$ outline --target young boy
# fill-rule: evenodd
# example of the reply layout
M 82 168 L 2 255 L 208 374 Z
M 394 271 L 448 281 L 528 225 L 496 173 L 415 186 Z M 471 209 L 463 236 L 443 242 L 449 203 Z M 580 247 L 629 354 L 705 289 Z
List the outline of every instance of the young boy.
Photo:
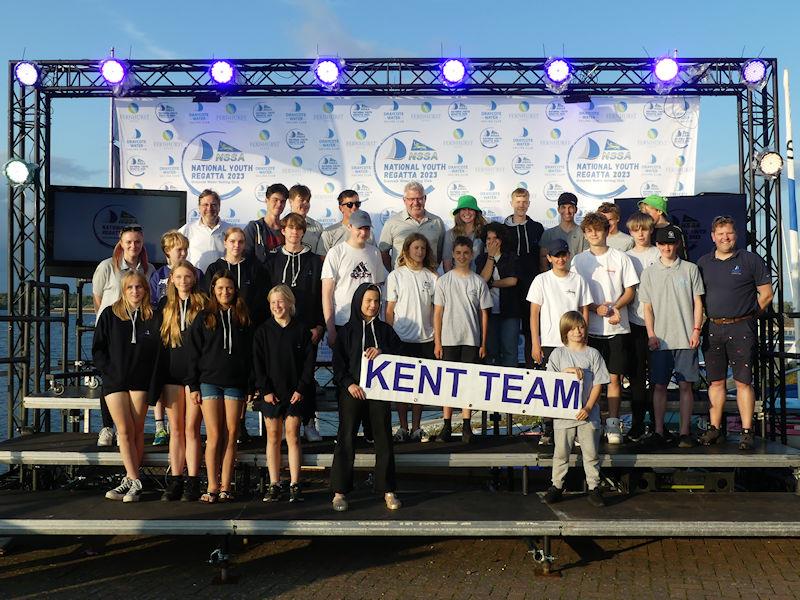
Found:
M 610 381 L 604 360 L 596 349 L 587 346 L 587 324 L 582 315 L 574 310 L 562 315 L 559 324 L 561 340 L 565 345 L 554 349 L 548 363 L 548 371 L 574 374 L 582 383 L 582 408 L 576 415 L 576 419 L 554 419 L 555 445 L 552 467 L 552 485 L 544 495 L 544 502 L 550 504 L 559 501 L 563 494 L 564 479 L 569 467 L 569 459 L 576 437 L 580 445 L 586 480 L 589 491 L 588 500 L 593 506 L 602 507 L 605 503 L 599 486 L 600 482 L 598 448 L 600 433 L 600 417 L 598 401 L 603 385 Z
M 472 242 L 468 237 L 460 236 L 454 240 L 453 251 L 454 269 L 445 274 L 437 280 L 434 293 L 434 354 L 436 358 L 449 361 L 475 363 L 486 357 L 489 313 L 493 303 L 487 284 L 480 276 L 470 270 L 470 263 L 473 257 Z M 440 441 L 450 441 L 452 433 L 451 421 L 453 409 L 449 407 L 443 407 L 444 428 L 436 439 Z M 463 422 L 462 442 L 469 443 L 472 437 L 471 420 L 471 410 L 462 410 Z
M 546 248 L 548 243 L 555 238 L 564 239 L 569 245 L 570 253 L 573 257 L 589 248 L 581 229 L 575 221 L 578 201 L 577 196 L 570 192 L 563 192 L 558 198 L 557 203 L 559 218 L 559 224 L 543 232 L 540 243 L 540 273 L 549 268 L 546 258 Z
M 288 192 L 288 201 L 290 205 L 291 212 L 296 213 L 303 217 L 306 222 L 306 228 L 302 243 L 310 248 L 311 252 L 320 255 L 324 255 L 325 251 L 320 251 L 320 242 L 322 233 L 324 229 L 320 223 L 308 215 L 312 196 L 310 189 L 306 186 L 301 184 L 296 184 L 291 187 Z
M 606 363 L 610 376 L 607 394 L 609 416 L 606 422 L 606 436 L 609 444 L 621 444 L 623 440 L 620 426 L 621 378 L 627 373 L 628 363 L 630 330 L 627 305 L 633 300 L 635 288 L 639 281 L 631 260 L 625 253 L 609 247 L 606 242 L 610 225 L 604 215 L 595 212 L 586 214 L 581 225 L 590 249 L 577 255 L 572 260 L 572 268 L 588 282 L 594 302 L 590 307 L 589 330 L 589 345 L 597 349 Z
M 631 390 L 632 425 L 627 435 L 628 439 L 634 442 L 639 441 L 645 433 L 644 418 L 650 403 L 647 387 L 648 365 L 648 341 L 643 310 L 639 300 L 638 286 L 633 300 L 628 307 L 631 335 L 632 358 L 630 366 L 629 378 Z M 647 214 L 640 212 L 631 215 L 626 225 L 634 241 L 634 247 L 627 251 L 637 275 L 641 279 L 642 271 L 656 262 L 660 255 L 659 250 L 650 242 L 654 226 L 652 218 Z
M 658 195 L 651 195 L 646 197 L 638 203 L 640 211 L 650 216 L 654 222 L 654 229 L 657 230 L 667 226 L 671 225 L 677 229 L 680 238 L 678 250 L 680 257 L 684 260 L 688 260 L 688 254 L 684 235 L 680 227 L 671 223 L 667 216 L 668 210 L 668 198 Z
M 706 293 L 697 265 L 678 258 L 678 247 L 680 240 L 680 232 L 676 227 L 668 226 L 656 231 L 656 242 L 660 255 L 659 261 L 643 271 L 639 292 L 644 311 L 650 354 L 650 378 L 655 387 L 653 395 L 655 431 L 652 437 L 653 444 L 663 444 L 665 440 L 664 419 L 666 404 L 667 387 L 673 371 L 678 382 L 680 401 L 680 429 L 679 448 L 692 448 L 695 444 L 690 434 L 690 422 L 693 398 L 692 384 L 699 379 L 698 352 L 703 316 L 702 296 Z
M 608 202 L 604 202 L 598 207 L 597 211 L 605 216 L 609 222 L 609 233 L 607 243 L 609 247 L 625 252 L 634 247 L 634 242 L 631 236 L 620 231 L 618 227 L 620 219 L 620 213 L 619 209 L 614 203 Z
M 571 311 L 579 311 L 587 322 L 589 315 L 589 307 L 593 301 L 588 285 L 580 275 L 569 270 L 570 254 L 567 242 L 559 237 L 550 241 L 546 249 L 548 262 L 552 268 L 536 277 L 530 287 L 527 297 L 531 307 L 529 323 L 532 340 L 531 358 L 533 363 L 544 368 L 554 348 L 562 345 L 559 325 L 562 314 Z M 552 419 L 544 419 L 543 433 L 538 442 L 542 445 L 549 445 L 553 443 L 553 432 Z

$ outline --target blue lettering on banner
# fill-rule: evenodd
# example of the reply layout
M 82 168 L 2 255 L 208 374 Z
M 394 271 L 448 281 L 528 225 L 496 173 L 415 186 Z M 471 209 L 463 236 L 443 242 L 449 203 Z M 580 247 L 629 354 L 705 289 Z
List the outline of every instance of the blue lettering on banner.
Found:
M 485 401 L 491 400 L 491 395 L 493 379 L 501 377 L 499 373 L 480 371 L 478 374 L 486 379 L 485 392 Z
M 521 398 L 512 398 L 509 394 L 509 392 L 521 392 L 523 387 L 516 385 L 512 385 L 512 382 L 520 382 L 524 379 L 523 376 L 515 374 L 504 374 L 503 379 L 503 396 L 502 401 L 508 403 L 521 404 Z
M 399 363 L 395 363 L 395 374 L 393 384 L 394 391 L 413 393 L 413 387 L 401 387 L 400 382 L 402 380 L 413 380 L 413 375 L 402 373 L 402 369 L 413 369 L 415 364 L 397 362 Z
M 570 383 L 570 387 L 568 392 L 565 391 L 565 382 L 562 380 L 556 380 L 553 407 L 557 409 L 560 400 L 563 408 L 571 408 L 577 410 L 580 406 L 580 400 L 579 396 L 580 388 L 580 381 L 574 381 Z M 569 405 L 571 401 L 572 406 Z
M 460 376 L 466 374 L 468 370 L 448 367 L 444 371 L 453 375 L 453 382 L 451 396 L 455 398 L 458 396 L 458 388 Z
M 537 376 L 534 380 L 530 390 L 524 402 L 525 405 L 530 404 L 532 400 L 540 400 L 543 406 L 548 407 L 550 406 L 546 393 L 542 378 Z
M 435 368 L 436 377 L 435 382 L 432 376 L 429 368 L 425 365 L 421 365 L 420 374 L 420 379 L 418 389 L 418 393 L 423 394 L 426 380 L 433 394 L 440 395 L 442 374 L 441 368 Z
M 371 387 L 373 379 L 378 379 L 382 388 L 386 391 L 390 389 L 382 373 L 382 371 L 391 363 L 384 361 L 379 367 L 375 368 L 375 360 L 370 360 L 367 364 L 366 386 Z

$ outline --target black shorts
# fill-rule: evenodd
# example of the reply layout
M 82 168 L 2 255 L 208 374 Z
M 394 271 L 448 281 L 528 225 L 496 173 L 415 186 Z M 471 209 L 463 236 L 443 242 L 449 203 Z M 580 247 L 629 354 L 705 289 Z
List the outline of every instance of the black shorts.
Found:
M 628 374 L 629 357 L 631 350 L 631 345 L 630 334 L 619 334 L 609 337 L 594 337 L 590 335 L 588 339 L 588 346 L 597 349 L 600 353 L 606 364 L 607 369 L 610 374 L 623 375 Z
M 702 346 L 707 376 L 709 382 L 726 380 L 729 365 L 735 381 L 745 384 L 751 384 L 756 353 L 757 335 L 757 320 L 753 318 L 736 323 L 724 325 L 717 325 L 708 321 Z
M 404 342 L 404 355 L 412 358 L 429 359 L 435 359 L 434 350 L 434 341 L 429 342 L 414 343 L 408 342 Z
M 454 362 L 473 363 L 479 363 L 479 347 L 462 345 L 460 346 L 442 346 L 442 360 Z
M 304 401 L 293 404 L 288 400 L 282 400 L 275 404 L 268 403 L 262 400 L 258 404 L 258 409 L 265 418 L 284 418 L 290 416 L 302 418 Z

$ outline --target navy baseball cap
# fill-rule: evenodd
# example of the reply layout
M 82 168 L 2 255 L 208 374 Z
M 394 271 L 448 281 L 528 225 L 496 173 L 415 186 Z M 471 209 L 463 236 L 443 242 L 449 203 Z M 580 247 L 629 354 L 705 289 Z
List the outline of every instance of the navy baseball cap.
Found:
M 577 207 L 578 202 L 578 198 L 574 193 L 568 192 L 562 192 L 558 198 L 557 203 L 558 206 L 569 204 Z
M 655 238 L 656 243 L 671 244 L 678 244 L 681 239 L 680 230 L 676 227 L 672 225 L 668 225 L 661 228 L 657 228 Z
M 349 222 L 350 225 L 356 228 L 368 227 L 372 227 L 371 219 L 370 215 L 366 211 L 360 210 L 356 210 L 350 215 Z
M 568 244 L 566 241 L 560 238 L 556 238 L 547 243 L 547 251 L 549 256 L 555 256 L 561 253 L 567 252 L 568 253 L 570 252 Z

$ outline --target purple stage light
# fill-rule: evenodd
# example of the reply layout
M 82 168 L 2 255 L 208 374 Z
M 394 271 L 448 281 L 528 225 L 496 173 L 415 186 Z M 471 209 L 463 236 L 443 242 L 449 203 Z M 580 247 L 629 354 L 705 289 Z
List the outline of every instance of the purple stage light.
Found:
M 568 61 L 562 58 L 554 58 L 549 60 L 545 65 L 545 74 L 550 81 L 555 84 L 561 84 L 568 80 L 572 73 L 572 68 Z
M 766 62 L 760 59 L 752 59 L 745 63 L 742 68 L 742 78 L 746 84 L 755 85 L 761 83 L 766 77 L 767 66 Z
M 111 85 L 116 85 L 122 83 L 127 74 L 127 68 L 124 63 L 114 58 L 110 58 L 101 62 L 100 67 L 100 72 L 104 80 Z
M 338 60 L 330 58 L 320 58 L 313 64 L 313 72 L 318 83 L 325 87 L 334 87 L 338 83 L 341 72 L 340 64 Z
M 670 57 L 663 57 L 656 60 L 653 69 L 654 74 L 657 80 L 663 83 L 667 83 L 673 81 L 677 76 L 679 72 L 679 66 L 676 60 Z
M 232 82 L 234 78 L 234 67 L 230 62 L 223 60 L 217 60 L 212 63 L 210 70 L 210 75 L 214 83 L 222 85 L 228 84 Z
M 15 69 L 14 70 L 15 76 L 19 83 L 25 86 L 33 86 L 38 82 L 40 74 L 37 66 L 33 63 L 26 61 L 21 61 L 15 65 Z
M 458 59 L 447 59 L 441 63 L 441 76 L 444 84 L 450 86 L 456 86 L 464 82 L 467 76 L 468 69 L 465 61 Z

